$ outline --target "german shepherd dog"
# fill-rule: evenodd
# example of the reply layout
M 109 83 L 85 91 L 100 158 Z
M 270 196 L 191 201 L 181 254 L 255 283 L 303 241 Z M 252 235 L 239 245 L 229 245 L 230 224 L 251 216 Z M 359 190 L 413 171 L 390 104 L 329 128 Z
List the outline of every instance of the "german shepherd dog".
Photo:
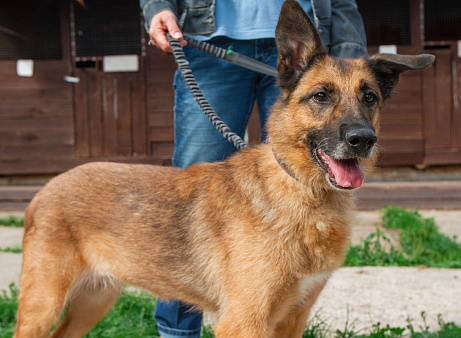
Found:
M 78 337 L 83 335 L 112 307 L 124 283 L 146 289 L 165 299 L 178 299 L 217 314 L 216 337 L 301 337 L 310 309 L 333 271 L 341 266 L 349 235 L 349 214 L 353 206 L 351 191 L 361 185 L 364 175 L 373 162 L 379 113 L 402 72 L 426 67 L 435 60 L 431 55 L 407 56 L 383 54 L 357 60 L 339 60 L 328 57 L 314 26 L 295 0 L 286 0 L 275 32 L 279 53 L 278 67 L 281 96 L 268 121 L 269 142 L 248 148 L 222 162 L 197 164 L 186 169 L 109 163 L 91 163 L 73 169 L 51 180 L 33 199 L 26 212 L 21 284 L 15 337 L 42 337 L 47 335 L 69 301 L 67 315 L 54 332 L 52 337 Z

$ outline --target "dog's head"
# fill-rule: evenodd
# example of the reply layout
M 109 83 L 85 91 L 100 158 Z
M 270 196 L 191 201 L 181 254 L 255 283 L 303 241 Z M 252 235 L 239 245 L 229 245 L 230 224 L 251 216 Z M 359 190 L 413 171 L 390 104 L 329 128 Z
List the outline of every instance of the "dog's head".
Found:
M 367 167 L 371 166 L 377 137 L 379 114 L 385 101 L 398 81 L 400 73 L 414 69 L 421 69 L 430 65 L 434 60 L 434 55 L 405 56 L 401 55 L 378 54 L 369 58 L 342 60 L 329 57 L 314 26 L 296 0 L 286 0 L 283 4 L 276 31 L 276 38 L 279 51 L 278 67 L 279 75 L 279 83 L 282 93 L 268 122 L 269 140 L 277 154 L 300 180 L 319 183 L 324 187 L 340 189 L 352 189 L 361 186 L 364 175 L 362 166 Z

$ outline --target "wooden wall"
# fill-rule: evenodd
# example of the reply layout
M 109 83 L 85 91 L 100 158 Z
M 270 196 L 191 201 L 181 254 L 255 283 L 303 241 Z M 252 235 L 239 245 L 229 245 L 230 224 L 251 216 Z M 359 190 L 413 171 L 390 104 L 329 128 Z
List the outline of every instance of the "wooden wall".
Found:
M 150 154 L 157 156 L 162 159 L 163 164 L 170 164 L 174 146 L 174 132 L 173 128 L 174 118 L 173 110 L 174 104 L 174 98 L 173 83 L 174 73 L 177 67 L 172 56 L 161 52 L 153 46 L 147 47 L 146 66 L 146 93 L 148 124 L 148 145 Z
M 379 161 L 379 165 L 410 165 L 423 163 L 424 153 L 424 113 L 422 105 L 422 77 L 423 75 L 421 71 L 415 71 L 401 76 L 400 82 L 396 87 L 392 96 L 386 103 L 380 118 L 380 131 L 378 143 L 378 150 L 380 154 Z
M 71 158 L 74 154 L 74 130 L 72 86 L 65 82 L 62 75 L 68 71 L 66 62 L 60 61 L 35 61 L 34 66 L 34 76 L 30 78 L 26 77 L 19 77 L 16 72 L 16 61 L 0 61 L 0 174 L 34 173 L 39 172 L 54 171 L 52 164 L 58 162 L 63 158 Z
M 171 163 L 174 142 L 173 119 L 174 93 L 172 88 L 174 71 L 176 67 L 172 56 L 146 44 L 146 35 L 142 32 L 142 50 L 139 55 L 139 71 L 130 73 L 103 73 L 102 56 L 95 58 L 95 67 L 83 68 L 78 66 L 72 43 L 72 20 L 73 2 L 61 0 L 61 18 L 62 60 L 34 61 L 34 77 L 19 77 L 16 72 L 16 61 L 0 60 L 0 175 L 45 174 L 55 174 L 89 161 L 115 161 L 167 165 Z M 423 42 L 420 35 L 421 21 L 419 6 L 422 0 L 408 0 L 410 4 L 411 26 L 411 45 L 397 45 L 397 53 L 408 54 L 427 52 L 437 54 L 436 65 L 424 71 L 417 71 L 404 74 L 381 115 L 379 147 L 381 154 L 379 161 L 380 165 L 461 164 L 461 63 L 457 53 L 456 42 Z M 63 79 L 68 75 L 78 78 L 81 82 L 70 84 Z M 370 46 L 370 54 L 378 52 L 378 46 Z M 257 128 L 256 118 L 252 117 L 251 128 Z

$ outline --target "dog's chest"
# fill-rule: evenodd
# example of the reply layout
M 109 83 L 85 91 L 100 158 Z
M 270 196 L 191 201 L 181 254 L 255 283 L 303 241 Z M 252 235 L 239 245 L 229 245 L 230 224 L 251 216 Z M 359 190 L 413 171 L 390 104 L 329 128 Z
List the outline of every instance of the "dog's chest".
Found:
M 323 287 L 324 282 L 329 278 L 332 272 L 330 271 L 324 271 L 326 272 L 322 272 L 315 274 L 308 274 L 301 278 L 298 284 L 298 291 L 301 297 L 305 297 L 304 296 L 312 293 L 315 289 Z

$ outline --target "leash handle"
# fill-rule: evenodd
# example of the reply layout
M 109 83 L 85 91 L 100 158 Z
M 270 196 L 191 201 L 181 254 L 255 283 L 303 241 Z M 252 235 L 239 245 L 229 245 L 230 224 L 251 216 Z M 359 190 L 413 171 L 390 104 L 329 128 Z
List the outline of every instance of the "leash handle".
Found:
M 185 36 L 184 38 L 190 46 L 195 48 L 201 51 L 211 55 L 225 60 L 230 63 L 264 74 L 275 77 L 279 74 L 276 68 L 242 54 L 235 52 L 230 49 L 228 50 L 215 46 L 204 41 L 198 41 L 192 38 Z
M 237 134 L 231 131 L 228 125 L 221 120 L 221 119 L 212 108 L 201 92 L 189 66 L 189 62 L 186 60 L 184 52 L 178 40 L 173 39 L 168 32 L 166 35 L 171 47 L 175 61 L 182 76 L 187 86 L 198 104 L 207 117 L 220 133 L 238 149 L 244 149 L 249 145 Z M 218 48 L 218 47 L 212 46 Z

